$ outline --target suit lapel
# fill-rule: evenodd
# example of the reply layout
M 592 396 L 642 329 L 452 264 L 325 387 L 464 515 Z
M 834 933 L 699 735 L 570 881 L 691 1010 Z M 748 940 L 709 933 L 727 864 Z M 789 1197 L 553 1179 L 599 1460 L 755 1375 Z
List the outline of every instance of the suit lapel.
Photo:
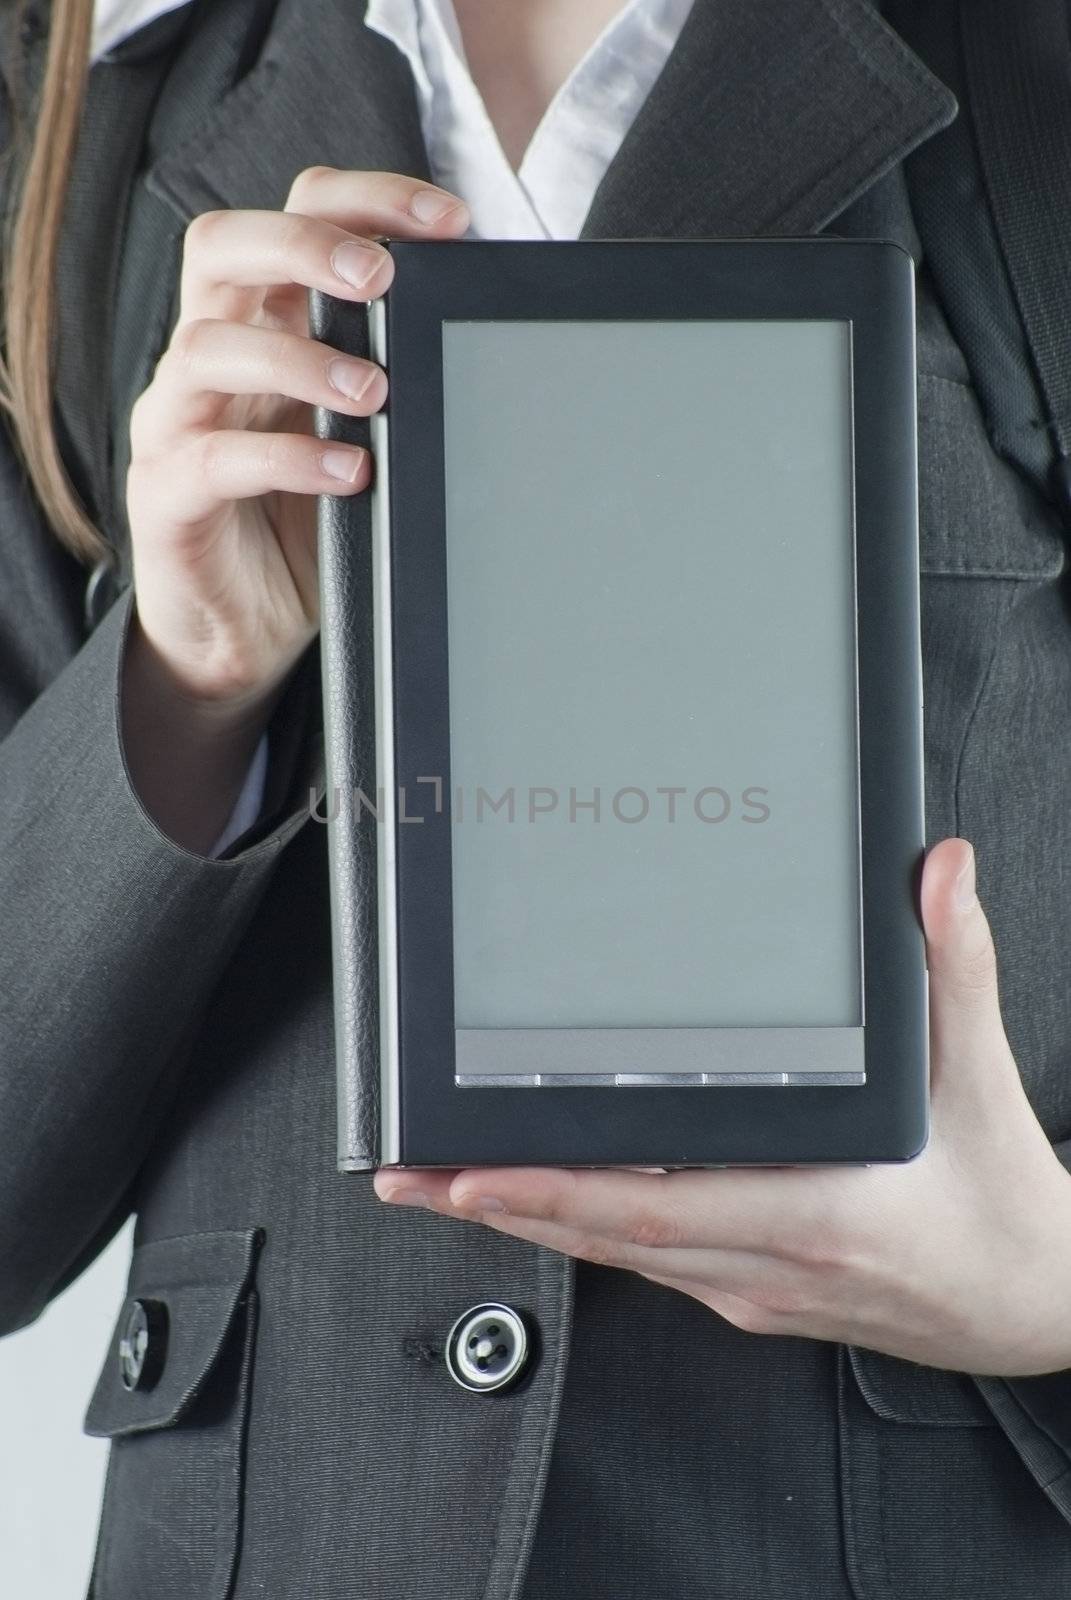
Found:
M 957 100 L 864 0 L 696 0 L 674 48 L 596 193 L 580 237 L 694 237 L 807 234 L 819 231 L 907 153 L 954 118 Z
M 78 490 L 107 535 L 121 545 L 125 518 L 114 504 L 109 466 L 109 390 L 116 292 L 132 186 L 144 156 L 147 131 L 161 87 L 188 32 L 207 47 L 199 92 L 211 106 L 228 85 L 259 0 L 193 0 L 145 27 L 90 70 L 79 138 L 66 197 L 57 266 L 57 328 L 54 390 L 56 419 L 66 464 Z
M 675 47 L 595 195 L 580 237 L 693 237 L 818 231 L 908 152 L 955 117 L 956 100 L 864 0 L 695 0 Z M 282 0 L 266 48 L 254 71 L 223 97 L 196 136 L 160 158 L 148 184 L 186 220 L 204 209 L 226 206 L 280 206 L 296 173 L 309 164 L 381 168 L 430 176 L 411 73 L 400 51 L 362 23 L 366 0 L 319 0 L 312 20 L 308 0 Z
M 421 129 L 414 82 L 405 58 L 390 41 L 362 24 L 367 0 L 318 0 L 314 10 L 307 0 L 281 0 L 268 39 L 256 67 L 221 98 L 196 134 L 176 149 L 164 153 L 147 175 L 148 187 L 187 221 L 202 211 L 222 207 L 280 208 L 296 174 L 306 167 L 319 164 L 345 168 L 397 171 L 428 178 L 432 177 Z
M 140 135 L 166 63 L 164 57 L 137 64 L 99 64 L 91 70 L 79 140 L 67 194 L 57 262 L 54 403 L 66 465 L 83 500 L 105 532 L 113 532 L 108 477 L 108 408 L 104 402 L 110 361 L 110 342 L 123 219 L 140 148 Z

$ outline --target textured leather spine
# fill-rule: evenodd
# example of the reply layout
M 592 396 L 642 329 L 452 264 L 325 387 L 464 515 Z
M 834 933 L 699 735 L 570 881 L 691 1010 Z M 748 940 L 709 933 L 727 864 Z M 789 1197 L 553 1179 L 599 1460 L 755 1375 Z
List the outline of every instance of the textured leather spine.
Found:
M 318 497 L 318 526 L 327 790 L 322 804 L 328 828 L 336 1044 L 339 1171 L 374 1171 L 381 1159 L 377 906 L 377 826 L 369 811 L 353 800 L 359 794 L 376 801 L 372 542 L 370 493 Z M 366 307 L 313 290 L 309 294 L 310 335 L 335 348 L 363 358 L 369 356 Z M 313 426 L 319 438 L 369 446 L 369 422 L 316 407 Z

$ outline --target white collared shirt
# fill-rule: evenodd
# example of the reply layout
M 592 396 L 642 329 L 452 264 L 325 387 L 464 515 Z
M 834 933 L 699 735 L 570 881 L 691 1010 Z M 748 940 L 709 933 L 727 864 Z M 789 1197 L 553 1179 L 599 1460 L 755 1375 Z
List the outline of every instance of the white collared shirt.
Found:
M 471 237 L 570 239 L 578 236 L 596 189 L 664 63 L 694 0 L 627 0 L 580 59 L 551 100 L 515 172 L 509 164 L 468 67 L 452 0 L 370 0 L 366 21 L 407 55 L 416 83 L 424 137 L 435 182 L 465 199 L 471 210 Z
M 403 52 L 413 73 L 431 174 L 436 183 L 467 201 L 472 221 L 465 237 L 570 239 L 578 236 L 597 187 L 667 59 L 694 0 L 625 0 L 553 96 L 515 172 L 507 159 L 470 72 L 452 0 L 369 0 L 365 22 Z M 94 61 L 134 32 L 186 0 L 97 0 L 91 43 Z M 256 820 L 262 802 L 267 764 L 266 735 L 258 748 L 232 816 L 211 854 L 217 855 Z

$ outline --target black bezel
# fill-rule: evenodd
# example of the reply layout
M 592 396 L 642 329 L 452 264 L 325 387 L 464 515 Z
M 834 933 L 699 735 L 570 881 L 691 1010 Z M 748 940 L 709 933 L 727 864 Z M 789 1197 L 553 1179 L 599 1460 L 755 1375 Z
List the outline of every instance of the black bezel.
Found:
M 924 949 L 915 907 L 916 874 L 924 846 L 918 598 L 913 262 L 895 243 L 824 238 L 798 240 L 510 242 L 473 240 L 388 243 L 396 273 L 385 297 L 389 435 L 395 765 L 397 784 L 410 796 L 422 793 L 417 780 L 436 773 L 445 779 L 442 811 L 423 805 L 424 824 L 396 828 L 400 1164 L 450 1166 L 518 1163 L 695 1165 L 903 1160 L 919 1152 L 927 1133 L 927 1041 Z M 702 1087 L 462 1087 L 454 1084 L 451 858 L 441 326 L 444 319 L 705 319 L 844 319 L 852 324 L 866 1083 L 858 1086 Z

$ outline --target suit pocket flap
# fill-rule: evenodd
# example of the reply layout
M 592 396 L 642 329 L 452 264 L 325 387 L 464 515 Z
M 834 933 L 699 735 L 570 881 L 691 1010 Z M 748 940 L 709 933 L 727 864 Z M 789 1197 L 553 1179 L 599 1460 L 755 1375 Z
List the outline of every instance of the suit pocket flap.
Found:
M 190 1235 L 151 1241 L 134 1250 L 127 1292 L 84 1423 L 84 1431 L 92 1436 L 114 1438 L 177 1425 L 197 1400 L 217 1363 L 238 1310 L 248 1293 L 262 1236 L 259 1229 Z
M 848 1346 L 850 1365 L 860 1392 L 872 1411 L 883 1420 L 933 1426 L 994 1426 L 994 1420 L 970 1375 L 919 1364 L 860 1347 Z
M 920 500 L 920 567 L 924 574 L 1033 580 L 1057 577 L 1064 568 L 1065 546 L 1059 515 L 991 445 L 977 397 L 967 385 L 933 373 L 919 372 L 918 395 Z

